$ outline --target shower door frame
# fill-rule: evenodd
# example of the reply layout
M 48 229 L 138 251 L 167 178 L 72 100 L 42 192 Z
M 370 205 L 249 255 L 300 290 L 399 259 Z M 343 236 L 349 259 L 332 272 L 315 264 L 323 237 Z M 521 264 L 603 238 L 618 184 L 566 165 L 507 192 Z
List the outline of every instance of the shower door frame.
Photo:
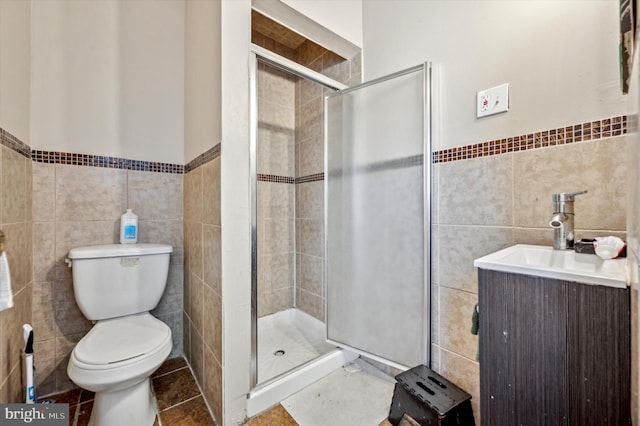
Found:
M 270 64 L 285 71 L 314 82 L 336 91 L 349 88 L 348 86 L 254 44 L 251 44 L 249 63 L 250 100 L 250 111 L 249 115 L 250 125 L 249 164 L 250 187 L 251 251 L 251 350 L 250 373 L 250 388 L 255 389 L 258 384 L 257 358 L 258 330 L 257 326 L 258 316 L 257 312 L 258 296 L 258 262 L 257 229 L 257 180 L 258 176 L 257 167 L 258 121 L 258 103 L 257 90 L 258 84 L 257 65 L 259 60 Z M 286 374 L 298 368 L 295 367 L 284 374 Z M 275 379 L 271 379 L 264 384 L 271 382 Z
M 423 243 L 424 250 L 423 257 L 423 303 L 424 309 L 423 318 L 428 321 L 423 321 L 422 345 L 423 351 L 422 363 L 431 367 L 431 261 L 432 249 L 431 245 L 432 227 L 432 192 L 433 178 L 432 174 L 433 140 L 433 125 L 434 113 L 433 109 L 434 95 L 432 86 L 436 77 L 436 70 L 432 62 L 427 61 L 421 64 L 392 73 L 324 96 L 324 132 L 325 172 L 328 171 L 328 144 L 329 133 L 328 128 L 329 106 L 328 99 L 335 96 L 346 94 L 416 72 L 423 71 L 423 89 L 422 93 L 423 113 Z M 325 325 L 327 329 L 327 342 L 398 369 L 404 370 L 414 367 L 400 364 L 343 342 L 331 339 L 329 335 L 328 320 L 328 301 L 325 305 Z M 329 176 L 327 172 L 324 183 L 324 213 L 325 271 L 324 276 L 328 277 L 328 239 L 329 198 L 328 182 Z M 329 287 L 328 278 L 324 286 Z

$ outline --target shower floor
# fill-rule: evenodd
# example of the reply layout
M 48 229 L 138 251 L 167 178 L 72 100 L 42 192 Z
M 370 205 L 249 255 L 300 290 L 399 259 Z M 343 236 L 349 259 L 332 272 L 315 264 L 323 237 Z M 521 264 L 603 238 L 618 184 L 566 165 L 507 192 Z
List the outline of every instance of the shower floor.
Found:
M 336 347 L 325 342 L 325 324 L 317 319 L 295 308 L 287 309 L 258 319 L 258 383 L 263 383 L 291 369 L 316 358 L 333 350 Z

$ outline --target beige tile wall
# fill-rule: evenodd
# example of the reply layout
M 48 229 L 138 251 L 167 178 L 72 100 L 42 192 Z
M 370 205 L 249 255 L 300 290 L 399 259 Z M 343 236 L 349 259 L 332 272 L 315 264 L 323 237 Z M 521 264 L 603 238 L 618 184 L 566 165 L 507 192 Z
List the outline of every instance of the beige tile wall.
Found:
M 553 193 L 587 189 L 590 193 L 576 197 L 575 208 L 576 239 L 601 235 L 618 235 L 625 239 L 627 199 L 626 136 L 612 138 L 452 162 L 434 164 L 434 173 L 436 177 L 433 246 L 432 319 L 432 363 L 435 369 L 472 394 L 474 410 L 479 420 L 479 365 L 475 360 L 478 337 L 470 334 L 472 308 L 477 301 L 477 272 L 473 265 L 474 259 L 517 243 L 552 245 L 552 230 L 547 226 L 552 210 L 551 197 Z
M 24 346 L 22 334 L 22 324 L 32 323 L 32 295 L 34 290 L 32 260 L 32 222 L 31 218 L 32 204 L 31 186 L 32 182 L 32 161 L 4 146 L 0 146 L 0 228 L 5 234 L 5 251 L 10 268 L 15 307 L 0 312 L 0 402 L 24 402 L 24 391 L 22 357 Z
M 81 313 L 75 301 L 71 273 L 64 260 L 71 248 L 85 245 L 119 243 L 119 218 L 128 206 L 139 216 L 139 242 L 167 243 L 174 247 L 166 290 L 158 306 L 152 313 L 172 328 L 174 344 L 170 357 L 182 354 L 182 297 L 183 275 L 182 194 L 182 175 L 56 164 L 33 163 L 33 266 L 34 274 L 33 297 L 33 321 L 36 345 L 39 395 L 43 395 L 76 387 L 67 377 L 66 369 L 70 353 L 75 345 L 91 327 L 91 323 Z
M 203 390 L 206 401 L 220 424 L 222 424 L 222 305 L 221 268 L 220 175 L 220 156 L 184 174 L 184 280 L 183 343 L 184 353 L 194 372 L 196 379 Z
M 294 210 L 295 185 L 287 183 L 259 181 L 257 190 L 258 206 L 257 216 L 258 264 L 258 317 L 265 316 L 294 306 L 295 261 L 294 254 L 295 233 Z M 272 66 L 260 62 L 258 68 L 258 162 L 257 167 L 258 173 L 290 178 L 294 177 L 295 163 L 295 76 Z
M 258 317 L 295 306 L 324 321 L 324 300 L 323 181 L 291 184 L 260 181 L 258 188 Z M 269 65 L 259 64 L 258 71 L 259 124 L 258 131 L 258 173 L 294 178 L 299 178 L 323 172 L 324 154 L 323 131 L 323 97 L 328 91 L 323 86 L 305 79 L 294 77 Z M 285 46 L 254 30 L 252 42 L 345 84 L 355 84 L 361 81 L 361 65 L 360 56 L 347 60 L 308 40 L 294 48 Z
M 295 185 L 296 255 L 296 307 L 323 321 L 325 317 L 324 260 L 324 181 L 300 182 Z M 331 91 L 316 83 L 303 79 L 298 79 L 296 84 L 295 145 L 296 156 L 295 171 L 296 178 L 322 173 L 324 169 L 324 135 L 323 131 L 324 109 L 324 95 Z M 299 63 L 347 85 L 359 84 L 361 78 L 359 54 L 350 60 L 346 60 L 308 40 L 297 49 L 297 58 Z

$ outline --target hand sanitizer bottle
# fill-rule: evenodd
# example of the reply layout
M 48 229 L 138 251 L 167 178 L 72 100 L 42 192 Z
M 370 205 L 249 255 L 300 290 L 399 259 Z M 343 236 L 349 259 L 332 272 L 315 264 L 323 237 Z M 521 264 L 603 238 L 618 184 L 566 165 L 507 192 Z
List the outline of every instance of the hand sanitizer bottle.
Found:
M 131 209 L 127 209 L 125 213 L 121 216 L 120 237 L 120 241 L 122 244 L 133 243 L 137 243 L 138 229 L 138 219 L 137 215 L 133 213 Z

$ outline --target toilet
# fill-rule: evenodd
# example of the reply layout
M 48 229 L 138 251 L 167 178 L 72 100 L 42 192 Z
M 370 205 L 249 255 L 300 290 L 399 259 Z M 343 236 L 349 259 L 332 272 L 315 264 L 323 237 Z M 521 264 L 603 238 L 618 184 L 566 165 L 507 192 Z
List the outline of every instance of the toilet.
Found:
M 151 426 L 155 422 L 156 410 L 151 389 L 150 375 L 165 361 L 172 349 L 172 335 L 169 327 L 148 312 L 159 304 L 166 285 L 172 246 L 163 244 L 113 244 L 74 248 L 69 253 L 67 261 L 72 268 L 73 285 L 76 302 L 86 318 L 96 322 L 92 328 L 77 344 L 71 354 L 67 370 L 70 379 L 81 388 L 95 392 L 95 397 L 89 425 L 94 426 L 134 425 Z

